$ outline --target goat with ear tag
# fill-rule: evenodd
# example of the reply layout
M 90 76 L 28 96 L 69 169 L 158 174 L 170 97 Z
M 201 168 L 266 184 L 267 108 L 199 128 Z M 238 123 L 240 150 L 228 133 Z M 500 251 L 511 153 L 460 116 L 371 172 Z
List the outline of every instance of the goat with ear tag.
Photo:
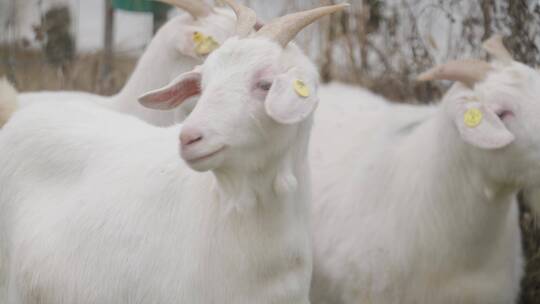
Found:
M 478 60 L 457 60 L 433 68 L 419 76 L 424 81 L 440 79 L 456 81 L 437 106 L 421 106 L 386 104 L 366 110 L 347 112 L 347 119 L 336 121 L 338 111 L 321 101 L 322 109 L 316 114 L 310 154 L 313 176 L 312 230 L 314 238 L 314 274 L 311 292 L 311 303 L 391 303 L 414 304 L 449 303 L 479 303 L 502 304 L 516 303 L 523 274 L 523 259 L 516 193 L 532 181 L 540 183 L 540 74 L 532 68 L 512 60 L 498 36 L 485 43 L 486 49 L 495 59 L 490 63 Z
M 308 304 L 312 265 L 308 207 L 311 197 L 309 166 L 307 156 L 313 113 L 317 99 L 318 73 L 316 67 L 300 49 L 288 41 L 295 36 L 281 32 L 297 32 L 320 17 L 342 9 L 342 4 L 290 15 L 264 26 L 261 30 L 271 36 L 253 33 L 256 16 L 250 9 L 227 0 L 238 16 L 235 35 L 210 54 L 201 66 L 174 79 L 169 85 L 142 95 L 139 102 L 152 109 L 169 110 L 180 106 L 192 97 L 201 97 L 184 123 L 163 128 L 84 102 L 41 102 L 21 109 L 13 115 L 0 133 L 0 270 L 0 303 L 39 304 L 149 303 L 174 304 L 254 303 L 261 304 Z M 296 91 L 294 85 L 296 79 L 302 80 L 306 87 Z
M 228 8 L 214 7 L 208 4 L 203 0 L 159 0 L 175 6 L 185 13 L 174 17 L 164 24 L 152 39 L 142 55 L 128 81 L 118 94 L 108 97 L 80 92 L 41 92 L 20 94 L 21 107 L 46 100 L 60 101 L 87 100 L 119 112 L 135 116 L 154 125 L 169 126 L 186 118 L 197 98 L 190 99 L 186 105 L 165 112 L 148 109 L 137 103 L 137 97 L 144 93 L 167 84 L 180 74 L 191 70 L 200 63 L 213 51 L 219 47 L 224 41 L 235 33 L 236 19 L 234 12 Z

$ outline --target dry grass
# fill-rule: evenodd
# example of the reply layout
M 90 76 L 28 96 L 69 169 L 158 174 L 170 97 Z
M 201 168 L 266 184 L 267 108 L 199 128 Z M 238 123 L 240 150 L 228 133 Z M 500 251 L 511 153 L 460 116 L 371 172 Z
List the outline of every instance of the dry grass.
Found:
M 118 91 L 123 85 L 131 73 L 136 63 L 136 59 L 125 56 L 116 56 L 114 60 L 114 67 L 110 75 L 107 79 L 101 80 L 100 75 L 102 71 L 102 54 L 98 52 L 90 54 L 77 55 L 74 60 L 63 68 L 54 67 L 48 64 L 42 52 L 38 51 L 25 49 L 20 47 L 6 46 L 0 46 L 0 75 L 7 75 L 10 80 L 15 83 L 18 90 L 22 92 L 27 91 L 52 90 L 80 90 L 105 95 L 109 95 Z

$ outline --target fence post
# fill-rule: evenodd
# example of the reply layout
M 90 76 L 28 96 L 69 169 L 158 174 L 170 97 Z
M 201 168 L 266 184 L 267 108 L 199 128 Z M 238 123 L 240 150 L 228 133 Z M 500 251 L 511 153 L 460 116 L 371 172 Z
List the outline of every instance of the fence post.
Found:
M 100 74 L 99 88 L 100 92 L 105 93 L 111 93 L 110 91 L 112 88 L 112 79 L 111 75 L 114 61 L 113 54 L 114 30 L 114 9 L 112 4 L 112 0 L 105 0 L 105 10 L 104 45 L 101 71 Z

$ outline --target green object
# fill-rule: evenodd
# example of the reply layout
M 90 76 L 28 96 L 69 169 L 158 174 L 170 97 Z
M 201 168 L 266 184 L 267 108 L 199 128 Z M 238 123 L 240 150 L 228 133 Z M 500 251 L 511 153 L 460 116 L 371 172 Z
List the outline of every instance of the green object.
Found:
M 155 13 L 162 12 L 166 12 L 170 7 L 169 5 L 150 0 L 112 0 L 112 4 L 115 9 L 119 9 L 123 10 L 139 12 L 150 12 Z

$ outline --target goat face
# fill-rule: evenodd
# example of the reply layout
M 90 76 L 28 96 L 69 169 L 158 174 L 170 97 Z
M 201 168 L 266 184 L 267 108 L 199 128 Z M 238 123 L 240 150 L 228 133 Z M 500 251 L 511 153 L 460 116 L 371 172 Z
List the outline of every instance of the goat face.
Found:
M 506 184 L 523 185 L 530 183 L 530 179 L 540 181 L 540 73 L 525 65 L 511 60 L 505 63 L 497 62 L 490 64 L 483 79 L 471 86 L 463 83 L 456 83 L 446 95 L 444 101 L 446 112 L 454 123 L 461 139 L 471 147 L 477 161 L 489 174 L 491 180 Z M 479 150 L 484 151 L 482 154 L 474 152 Z
M 294 46 L 283 48 L 274 42 L 263 38 L 252 38 L 240 39 L 233 37 L 209 56 L 204 64 L 193 71 L 182 75 L 165 88 L 151 92 L 142 97 L 141 101 L 145 106 L 162 109 L 168 109 L 178 105 L 187 98 L 199 94 L 201 95 L 193 111 L 183 124 L 180 138 L 181 156 L 194 170 L 203 171 L 224 168 L 234 168 L 234 170 L 260 170 L 266 165 L 267 161 L 285 150 L 295 140 L 301 129 L 304 121 L 310 117 L 318 102 L 316 90 L 318 76 L 315 68 L 305 56 Z

